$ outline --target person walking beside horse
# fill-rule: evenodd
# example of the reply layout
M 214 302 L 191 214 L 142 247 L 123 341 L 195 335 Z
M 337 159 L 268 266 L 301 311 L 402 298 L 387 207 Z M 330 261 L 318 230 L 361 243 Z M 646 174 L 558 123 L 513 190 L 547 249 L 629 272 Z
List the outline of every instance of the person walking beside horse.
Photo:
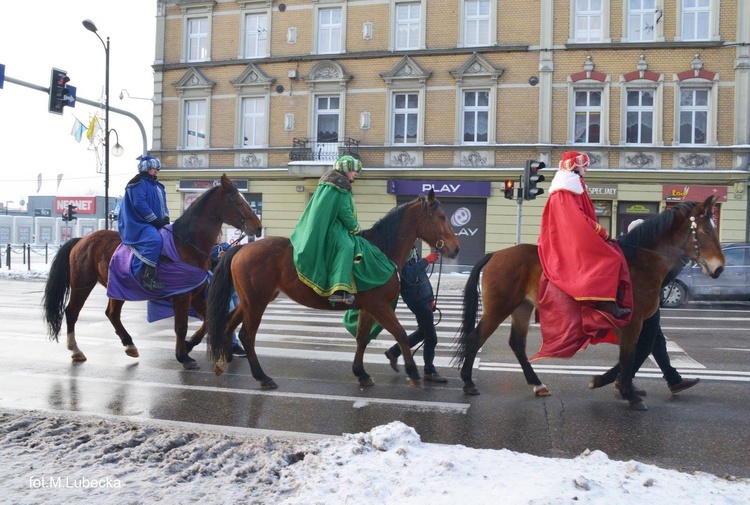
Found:
M 633 304 L 631 280 L 625 257 L 614 241 L 609 241 L 608 232 L 597 222 L 595 211 L 584 180 L 589 164 L 589 156 L 571 150 L 563 154 L 558 170 L 550 184 L 550 196 L 543 210 L 538 248 L 543 274 L 540 282 L 538 311 L 543 338 L 542 348 L 532 360 L 544 357 L 570 357 L 591 342 L 596 343 L 609 335 L 608 341 L 615 343 L 614 335 L 608 330 L 626 326 L 630 321 Z
M 128 182 L 118 215 L 118 231 L 123 243 L 129 246 L 133 252 L 132 272 L 135 277 L 140 279 L 141 286 L 150 291 L 160 291 L 164 289 L 164 285 L 157 275 L 157 266 L 162 247 L 163 240 L 158 230 L 170 223 L 164 186 L 156 179 L 161 167 L 160 159 L 150 156 L 143 156 L 138 163 L 138 174 Z

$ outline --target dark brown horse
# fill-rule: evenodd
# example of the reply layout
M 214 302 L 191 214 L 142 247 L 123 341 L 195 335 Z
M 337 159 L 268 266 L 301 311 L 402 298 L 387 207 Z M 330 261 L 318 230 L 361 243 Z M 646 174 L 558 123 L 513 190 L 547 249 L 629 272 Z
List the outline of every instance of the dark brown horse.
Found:
M 225 362 L 231 359 L 231 332 L 242 322 L 242 327 L 239 336 L 247 352 L 253 377 L 260 382 L 262 389 L 274 389 L 278 386 L 261 368 L 255 350 L 256 334 L 266 307 L 281 291 L 299 304 L 323 310 L 345 310 L 351 307 L 341 303 L 333 304 L 299 280 L 293 260 L 293 247 L 287 238 L 271 237 L 229 251 L 221 261 L 210 283 L 207 325 L 209 349 L 217 364 L 215 370 L 218 375 L 223 372 Z M 429 194 L 395 208 L 362 234 L 382 250 L 400 270 L 406 261 L 416 238 L 420 238 L 450 258 L 455 258 L 459 251 L 459 243 L 450 224 L 432 190 Z M 363 357 L 369 338 L 369 330 L 374 319 L 396 338 L 404 355 L 407 373 L 413 386 L 419 384 L 420 377 L 410 351 L 406 333 L 397 318 L 391 304 L 399 295 L 399 278 L 396 272 L 383 286 L 355 294 L 354 305 L 360 312 L 353 372 L 363 386 L 373 385 L 371 378 L 364 370 Z M 228 312 L 232 281 L 239 297 L 239 305 L 233 312 Z
M 646 410 L 641 398 L 634 394 L 632 387 L 632 372 L 635 347 L 644 320 L 654 314 L 658 307 L 662 281 L 681 257 L 687 256 L 701 266 L 703 273 L 716 279 L 724 269 L 724 258 L 716 231 L 711 221 L 712 210 L 717 197 L 710 197 L 703 202 L 685 202 L 640 225 L 619 241 L 629 265 L 633 288 L 634 304 L 631 323 L 616 331 L 620 349 L 618 366 L 601 376 L 594 376 L 589 383 L 589 388 L 597 388 L 613 382 L 621 369 L 621 393 L 635 410 Z M 522 244 L 487 255 L 475 265 L 468 279 L 463 300 L 464 311 L 457 344 L 456 359 L 460 365 L 465 394 L 479 394 L 472 378 L 472 368 L 477 352 L 507 317 L 511 315 L 511 331 L 509 344 L 521 366 L 528 384 L 532 385 L 537 396 L 550 395 L 548 388 L 539 380 L 526 355 L 526 341 L 531 315 L 537 304 L 538 287 L 542 270 L 536 245 Z M 478 285 L 481 272 L 483 314 L 477 325 Z
M 43 300 L 44 314 L 50 339 L 58 340 L 64 313 L 67 325 L 67 347 L 72 353 L 72 361 L 85 361 L 86 357 L 76 345 L 75 327 L 79 314 L 92 290 L 99 283 L 106 288 L 108 281 L 110 260 L 121 240 L 116 231 L 100 230 L 84 237 L 69 240 L 59 250 L 51 266 Z M 173 224 L 174 241 L 181 261 L 208 270 L 210 266 L 210 252 L 224 223 L 242 230 L 245 234 L 260 236 L 262 229 L 260 220 L 225 173 L 221 178 L 221 184 L 205 192 Z M 175 357 L 187 369 L 197 369 L 198 365 L 188 354 L 202 339 L 205 333 L 203 324 L 190 340 L 186 341 L 189 311 L 191 306 L 203 320 L 206 310 L 205 283 L 190 291 L 173 297 L 176 344 Z M 138 357 L 138 351 L 130 335 L 124 327 L 120 318 L 124 300 L 110 299 L 105 312 L 125 348 L 126 355 Z

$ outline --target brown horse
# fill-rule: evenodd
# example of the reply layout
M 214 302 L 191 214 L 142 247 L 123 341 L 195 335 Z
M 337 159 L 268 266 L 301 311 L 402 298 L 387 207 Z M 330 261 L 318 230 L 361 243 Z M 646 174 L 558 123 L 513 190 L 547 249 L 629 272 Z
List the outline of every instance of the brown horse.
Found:
M 588 387 L 597 388 L 613 382 L 621 369 L 621 393 L 635 410 L 646 410 L 641 398 L 634 394 L 632 387 L 632 372 L 635 347 L 644 320 L 654 314 L 659 305 L 662 281 L 681 257 L 687 256 L 701 266 L 703 273 L 716 279 L 724 269 L 724 258 L 716 231 L 711 221 L 712 210 L 717 197 L 710 197 L 703 202 L 684 202 L 643 223 L 618 241 L 628 262 L 633 287 L 634 305 L 631 324 L 616 330 L 620 349 L 618 366 L 606 374 L 592 378 Z M 537 396 L 550 395 L 548 388 L 539 380 L 526 355 L 526 340 L 532 311 L 536 307 L 539 283 L 542 270 L 536 245 L 522 244 L 487 255 L 475 265 L 468 279 L 464 294 L 462 323 L 457 342 L 456 359 L 461 367 L 461 377 L 464 382 L 464 393 L 474 395 L 479 394 L 472 378 L 472 368 L 477 352 L 503 321 L 511 315 L 511 331 L 509 344 L 520 364 L 528 384 L 532 385 Z M 483 268 L 481 283 L 483 312 L 480 321 L 476 324 L 478 305 L 477 285 Z
M 99 283 L 106 288 L 108 281 L 110 260 L 121 241 L 119 234 L 114 231 L 100 230 L 84 237 L 69 240 L 60 248 L 51 266 L 43 300 L 44 314 L 50 339 L 58 340 L 64 313 L 67 325 L 67 347 L 72 353 L 72 361 L 85 361 L 86 357 L 77 346 L 75 335 L 75 327 L 79 314 L 92 290 Z M 244 234 L 260 236 L 262 229 L 260 220 L 229 178 L 224 173 L 220 184 L 201 195 L 173 225 L 174 241 L 181 261 L 208 270 L 210 266 L 210 252 L 224 223 L 242 230 Z M 203 324 L 186 343 L 189 310 L 191 306 L 203 320 L 206 310 L 205 283 L 188 292 L 173 296 L 176 343 L 176 358 L 187 369 L 197 369 L 198 365 L 188 354 L 202 339 L 205 333 Z M 110 299 L 105 312 L 125 348 L 126 355 L 138 357 L 138 351 L 120 318 L 124 300 Z
M 340 303 L 334 305 L 299 280 L 293 260 L 293 247 L 287 238 L 271 237 L 229 251 L 221 261 L 210 283 L 207 325 L 209 350 L 217 365 L 214 369 L 219 376 L 223 371 L 224 363 L 231 359 L 231 332 L 242 322 L 242 327 L 239 336 L 247 352 L 253 377 L 260 382 L 262 389 L 274 389 L 278 386 L 261 368 L 255 350 L 256 334 L 266 307 L 281 291 L 299 304 L 323 310 L 347 310 L 350 306 Z M 447 217 L 431 189 L 430 194 L 395 208 L 382 218 L 371 229 L 362 231 L 362 236 L 374 243 L 391 259 L 400 271 L 407 259 L 416 238 L 420 238 L 450 258 L 455 258 L 459 251 L 459 244 Z M 373 386 L 373 381 L 363 368 L 363 356 L 369 340 L 369 330 L 374 319 L 395 337 L 403 352 L 410 381 L 414 385 L 419 384 L 420 377 L 410 351 L 406 333 L 397 318 L 391 304 L 399 295 L 399 278 L 396 272 L 383 286 L 355 294 L 354 305 L 360 312 L 356 341 L 357 348 L 352 369 L 362 386 Z M 239 305 L 234 311 L 228 313 L 232 281 L 239 297 Z

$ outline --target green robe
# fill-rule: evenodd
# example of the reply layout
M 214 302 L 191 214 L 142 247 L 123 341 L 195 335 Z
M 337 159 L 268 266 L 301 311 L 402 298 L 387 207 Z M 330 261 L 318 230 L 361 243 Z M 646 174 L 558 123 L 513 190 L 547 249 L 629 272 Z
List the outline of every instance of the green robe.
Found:
M 316 191 L 307 205 L 290 238 L 294 251 L 294 261 L 299 279 L 321 296 L 329 296 L 339 290 L 355 293 L 379 287 L 389 280 L 395 271 L 395 266 L 380 249 L 367 240 L 358 235 L 360 228 L 358 223 L 350 184 L 344 173 L 332 169 L 321 177 Z

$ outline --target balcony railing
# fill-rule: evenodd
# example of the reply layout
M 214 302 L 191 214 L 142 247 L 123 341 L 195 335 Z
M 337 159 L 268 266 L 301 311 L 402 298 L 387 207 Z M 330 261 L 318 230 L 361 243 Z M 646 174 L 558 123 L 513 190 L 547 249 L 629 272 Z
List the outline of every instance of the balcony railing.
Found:
M 299 139 L 295 138 L 293 141 L 293 147 L 289 157 L 291 161 L 318 161 L 334 163 L 340 156 L 347 155 L 351 155 L 360 160 L 358 151 L 359 145 L 359 141 L 351 138 L 330 142 L 319 141 L 311 139 Z

